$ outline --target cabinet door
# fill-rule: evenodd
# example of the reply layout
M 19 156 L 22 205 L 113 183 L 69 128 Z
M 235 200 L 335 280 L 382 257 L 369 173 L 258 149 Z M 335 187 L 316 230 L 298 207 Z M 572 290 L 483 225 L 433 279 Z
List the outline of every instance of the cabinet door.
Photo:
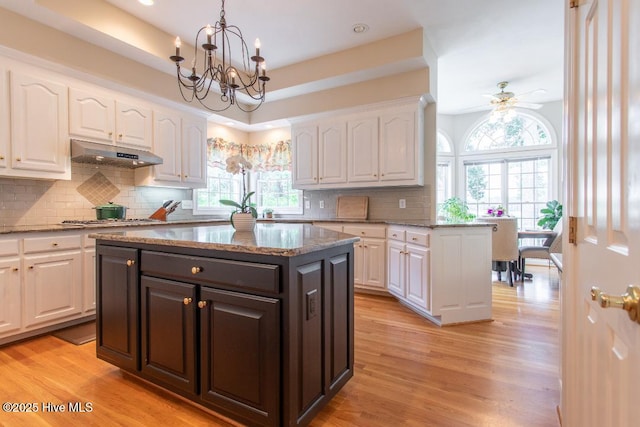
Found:
M 0 65 L 0 174 L 8 165 L 9 154 L 10 134 L 9 105 L 8 76 L 7 70 Z
M 85 249 L 83 256 L 83 311 L 94 311 L 96 307 L 96 254 L 95 249 Z
M 412 112 L 401 112 L 382 115 L 380 118 L 380 179 L 384 181 L 407 180 L 412 180 L 416 178 L 416 155 L 417 157 L 415 130 L 415 114 Z
M 243 424 L 256 425 L 280 425 L 279 409 L 280 405 L 280 305 L 279 300 L 202 287 L 199 305 L 204 307 L 200 310 L 201 352 L 201 396 L 203 401 L 223 413 L 232 413 L 244 419 Z
M 318 132 L 319 137 L 318 146 L 319 172 L 319 184 L 347 183 L 347 154 L 346 131 L 346 123 L 342 122 L 320 125 Z
M 67 86 L 23 72 L 17 73 L 11 72 L 11 135 L 12 165 L 13 169 L 43 172 L 49 172 L 62 174 L 66 172 L 69 166 L 68 115 Z
M 153 137 L 152 132 L 153 128 L 152 109 L 117 101 L 116 104 L 116 115 L 115 119 L 116 127 L 116 142 L 118 145 L 131 146 L 138 148 L 152 150 Z
M 20 262 L 19 258 L 0 259 L 0 336 L 12 331 L 20 329 L 21 325 L 21 310 L 22 304 L 21 299 Z
M 406 297 L 410 302 L 423 309 L 430 310 L 430 256 L 429 249 L 418 246 L 408 244 L 406 254 L 407 259 L 406 266 L 407 270 L 406 277 Z
M 53 252 L 35 256 L 24 256 L 25 273 L 24 277 L 25 283 L 25 328 L 49 322 L 76 314 L 81 313 L 82 309 L 82 291 L 81 287 L 82 273 L 82 257 L 80 251 L 58 253 Z
M 361 239 L 359 242 L 354 243 L 354 285 L 363 285 L 365 281 L 364 274 L 364 259 L 365 255 L 364 248 L 364 243 Z
M 377 117 L 362 118 L 364 119 L 350 120 L 348 124 L 348 178 L 349 182 L 377 182 L 379 166 L 378 161 L 379 157 L 378 136 L 378 121 Z
M 180 182 L 182 178 L 181 141 L 181 125 L 180 118 L 175 114 L 160 112 L 156 111 L 154 114 L 154 153 L 163 159 L 163 164 L 154 166 L 154 180 L 173 182 Z
M 191 188 L 202 188 L 206 187 L 206 125 L 206 121 L 198 119 L 182 118 L 182 178 L 183 182 L 189 183 Z
M 401 298 L 405 298 L 405 247 L 404 243 L 391 240 L 387 242 L 387 257 L 388 263 L 387 288 L 389 292 Z
M 293 187 L 309 185 L 316 185 L 318 182 L 318 141 L 317 130 L 315 126 L 294 128 L 292 131 L 292 151 L 293 157 L 292 161 L 293 167 Z
M 103 141 L 107 143 L 113 143 L 113 134 L 115 130 L 115 103 L 113 99 L 109 97 L 97 95 L 93 93 L 79 89 L 73 88 L 69 88 L 69 130 L 71 134 L 96 140 Z
M 362 269 L 363 269 L 364 277 L 363 283 L 366 287 L 381 290 L 385 290 L 386 286 L 385 267 L 386 263 L 385 254 L 386 252 L 385 241 L 380 239 L 363 239 L 362 242 L 364 245 L 364 263 Z
M 139 292 L 138 281 L 138 275 L 139 255 L 136 249 L 107 246 L 98 246 L 97 251 L 96 272 L 97 282 L 97 331 L 96 348 L 98 357 L 121 368 L 132 370 L 137 370 L 139 366 L 138 315 Z
M 197 352 L 196 351 L 196 289 L 195 285 L 151 277 L 141 276 L 141 352 L 142 360 L 141 371 L 144 376 L 159 382 L 175 391 L 181 391 L 193 394 L 197 394 L 197 383 L 195 373 Z

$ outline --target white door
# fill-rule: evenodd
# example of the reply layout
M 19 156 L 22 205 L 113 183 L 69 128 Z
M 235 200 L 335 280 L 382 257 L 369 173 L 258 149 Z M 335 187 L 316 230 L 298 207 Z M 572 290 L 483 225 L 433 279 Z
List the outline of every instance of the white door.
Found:
M 296 188 L 307 185 L 315 185 L 318 181 L 318 162 L 317 158 L 318 148 L 318 139 L 316 126 L 309 126 L 305 127 L 297 127 L 292 129 L 293 181 L 293 187 Z
M 9 103 L 8 76 L 7 70 L 0 65 L 0 171 L 8 166 L 10 137 Z
M 7 332 L 21 328 L 21 290 L 20 269 L 19 271 L 20 262 L 20 258 L 0 258 L 0 336 Z
M 430 310 L 429 297 L 430 286 L 429 255 L 429 250 L 423 247 L 408 244 L 406 247 L 406 298 L 419 307 L 426 310 Z
M 154 115 L 154 153 L 163 159 L 163 164 L 154 166 L 154 178 L 159 181 L 180 182 L 182 177 L 181 156 L 181 125 L 180 118 L 174 113 L 165 113 L 156 111 Z
M 640 383 L 640 324 L 630 320 L 626 312 L 617 308 L 603 308 L 590 297 L 590 290 L 595 286 L 611 296 L 622 296 L 629 284 L 640 285 L 640 176 L 638 172 L 640 158 L 640 0 L 581 0 L 577 8 L 567 9 L 567 83 L 568 107 L 566 124 L 567 134 L 567 196 L 565 212 L 577 218 L 577 244 L 563 243 L 564 269 L 562 288 L 562 404 L 563 426 L 639 426 L 637 387 Z
M 405 247 L 404 243 L 392 240 L 388 240 L 387 245 L 388 268 L 387 283 L 387 288 L 389 292 L 401 298 L 405 298 Z
M 75 88 L 69 88 L 69 132 L 74 135 L 91 138 L 109 143 L 114 142 L 113 133 L 115 130 L 115 101 L 111 98 Z
M 191 188 L 202 188 L 206 187 L 206 178 L 207 174 L 206 163 L 206 122 L 204 119 L 188 118 L 182 118 L 182 129 L 183 133 L 182 138 L 182 178 L 184 183 L 189 183 Z
M 120 145 L 127 145 L 149 150 L 152 149 L 153 140 L 152 129 L 153 131 L 152 109 L 148 108 L 132 105 L 118 101 L 116 103 L 116 142 Z
M 385 258 L 386 251 L 385 240 L 381 239 L 362 239 L 361 241 L 364 246 L 364 263 L 363 267 L 364 273 L 364 283 L 367 287 L 379 290 L 386 290 L 386 279 L 385 275 L 386 269 L 386 256 Z
M 378 175 L 379 166 L 378 119 L 377 117 L 362 118 L 364 119 L 350 120 L 348 123 L 348 178 L 349 182 L 376 182 L 379 180 Z
M 410 111 L 382 115 L 380 118 L 380 180 L 384 181 L 411 180 L 415 179 L 416 171 L 415 169 L 416 159 L 415 113 Z

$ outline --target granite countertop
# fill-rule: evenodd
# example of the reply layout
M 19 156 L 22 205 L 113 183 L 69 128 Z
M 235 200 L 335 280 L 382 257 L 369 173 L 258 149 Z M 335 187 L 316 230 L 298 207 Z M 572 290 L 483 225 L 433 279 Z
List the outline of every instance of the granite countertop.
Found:
M 259 222 L 253 232 L 236 232 L 230 224 L 218 225 L 180 225 L 172 227 L 162 227 L 151 229 L 125 230 L 110 232 L 106 230 L 90 234 L 89 237 L 101 240 L 129 243 L 138 243 L 165 246 L 203 249 L 282 256 L 294 256 L 358 241 L 359 238 L 342 233 L 314 227 L 310 224 L 294 224 L 270 222 Z
M 110 223 L 92 224 L 56 224 L 34 225 L 0 225 L 0 235 L 15 233 L 59 231 L 104 229 L 126 227 L 149 227 L 185 225 L 216 224 L 228 224 L 228 220 L 224 219 L 184 219 L 186 220 L 154 221 L 115 221 Z M 472 223 L 450 223 L 418 219 L 414 220 L 373 220 L 325 218 L 319 219 L 295 218 L 279 218 L 270 220 L 264 219 L 258 219 L 258 223 L 273 224 L 301 224 L 324 223 L 357 223 L 391 225 L 424 227 L 425 228 L 456 227 L 467 227 L 490 226 L 494 224 L 470 222 Z

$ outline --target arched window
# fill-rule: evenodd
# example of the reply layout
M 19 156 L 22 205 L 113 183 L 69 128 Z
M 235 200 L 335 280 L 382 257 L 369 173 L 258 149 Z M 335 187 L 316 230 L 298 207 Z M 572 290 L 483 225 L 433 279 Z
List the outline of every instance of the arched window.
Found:
M 464 151 L 461 156 L 464 176 L 465 199 L 472 212 L 479 216 L 486 215 L 489 209 L 502 206 L 509 215 L 518 217 L 520 229 L 529 229 L 536 228 L 541 209 L 545 207 L 547 202 L 555 198 L 558 189 L 556 169 L 557 161 L 557 150 L 552 131 L 543 120 L 523 112 L 519 112 L 511 121 L 492 121 L 488 117 L 476 125 L 469 133 L 464 142 Z
M 507 122 L 501 121 L 492 121 L 488 119 L 480 123 L 469 135 L 466 141 L 464 150 L 467 152 L 471 152 L 522 147 L 529 147 L 551 145 L 552 143 L 549 133 L 545 125 L 532 116 L 520 113 L 516 115 L 513 119 Z
M 436 178 L 436 201 L 438 209 L 442 203 L 453 195 L 453 187 L 454 151 L 450 140 L 442 131 L 438 130 L 437 132 L 436 145 L 437 159 Z

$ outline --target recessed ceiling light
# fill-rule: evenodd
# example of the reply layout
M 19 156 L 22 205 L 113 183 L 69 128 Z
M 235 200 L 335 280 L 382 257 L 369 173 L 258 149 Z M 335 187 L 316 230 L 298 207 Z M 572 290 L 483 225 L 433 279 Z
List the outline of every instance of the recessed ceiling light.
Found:
M 143 5 L 148 6 L 152 6 L 154 4 L 154 0 L 137 0 Z
M 363 23 L 353 24 L 353 32 L 356 33 L 362 33 L 367 32 L 369 28 L 368 25 L 367 25 Z

